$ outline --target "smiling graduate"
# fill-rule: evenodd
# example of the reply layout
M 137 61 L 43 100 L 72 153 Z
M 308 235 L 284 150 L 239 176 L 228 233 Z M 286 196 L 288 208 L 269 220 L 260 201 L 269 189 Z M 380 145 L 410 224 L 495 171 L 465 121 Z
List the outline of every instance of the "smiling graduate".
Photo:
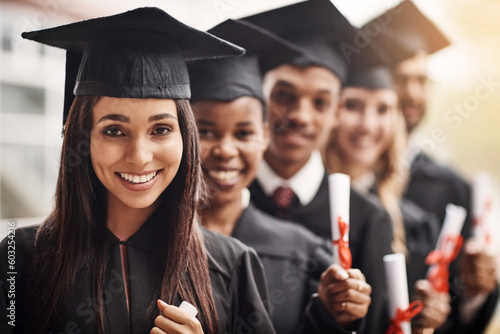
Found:
M 244 50 L 209 34 L 188 27 L 158 8 L 140 8 L 126 13 L 79 22 L 46 30 L 24 33 L 23 37 L 67 50 L 78 57 L 68 57 L 68 66 L 78 65 L 78 71 L 67 72 L 71 76 L 77 74 L 73 87 L 74 99 L 65 120 L 64 138 L 54 211 L 41 226 L 16 230 L 17 255 L 16 326 L 2 329 L 2 333 L 82 332 L 87 333 L 238 333 L 243 330 L 265 334 L 274 332 L 263 300 L 268 300 L 261 265 L 254 251 L 235 240 L 200 229 L 195 219 L 196 199 L 200 198 L 199 183 L 201 179 L 197 134 L 189 102 L 190 90 L 186 59 L 242 54 Z M 0 276 L 2 284 L 0 304 L 9 303 L 6 287 L 7 239 L 0 246 L 2 257 Z M 199 311 L 196 318 L 177 306 L 185 299 Z M 77 159 L 69 153 L 79 146 L 88 148 Z

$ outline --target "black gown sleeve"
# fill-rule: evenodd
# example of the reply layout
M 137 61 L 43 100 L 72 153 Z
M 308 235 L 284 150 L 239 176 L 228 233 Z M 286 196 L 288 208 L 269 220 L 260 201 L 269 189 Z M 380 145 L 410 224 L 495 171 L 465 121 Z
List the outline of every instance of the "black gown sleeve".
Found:
M 262 265 L 257 255 L 253 249 L 249 248 L 242 256 L 240 262 L 232 276 L 229 289 L 232 296 L 234 296 L 234 309 L 237 315 L 236 321 L 234 325 L 232 333 L 240 333 L 251 332 L 257 334 L 275 333 L 269 314 L 269 311 L 264 301 L 269 301 L 267 285 Z
M 212 289 L 218 314 L 221 333 L 233 333 L 276 334 L 269 314 L 268 299 L 268 289 L 262 264 L 254 250 L 235 239 L 202 228 L 209 262 L 209 266 Z

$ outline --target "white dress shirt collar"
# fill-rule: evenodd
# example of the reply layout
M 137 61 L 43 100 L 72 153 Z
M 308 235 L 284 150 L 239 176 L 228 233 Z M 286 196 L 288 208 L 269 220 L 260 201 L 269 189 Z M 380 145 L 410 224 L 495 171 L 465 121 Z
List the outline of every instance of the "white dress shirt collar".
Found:
M 271 196 L 276 189 L 281 186 L 286 186 L 291 188 L 298 198 L 302 205 L 307 205 L 313 200 L 319 189 L 324 176 L 325 171 L 321 155 L 318 151 L 313 151 L 309 160 L 295 175 L 288 179 L 284 179 L 277 174 L 264 159 L 262 162 L 257 173 L 257 179 L 267 196 Z

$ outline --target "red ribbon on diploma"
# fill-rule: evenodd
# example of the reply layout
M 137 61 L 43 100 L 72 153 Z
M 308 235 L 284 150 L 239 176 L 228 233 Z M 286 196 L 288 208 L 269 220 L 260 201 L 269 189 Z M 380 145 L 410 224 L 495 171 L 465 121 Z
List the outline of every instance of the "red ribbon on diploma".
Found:
M 349 247 L 349 241 L 345 241 L 343 237 L 347 234 L 348 225 L 339 215 L 338 219 L 338 223 L 340 235 L 339 239 L 332 241 L 333 246 L 337 245 L 338 247 L 339 258 L 341 266 L 346 270 L 351 268 L 352 264 L 352 256 Z
M 401 322 L 408 322 L 414 317 L 423 309 L 424 305 L 421 301 L 417 300 L 409 304 L 408 308 L 405 310 L 398 308 L 396 311 L 395 317 L 391 320 L 391 325 L 386 332 L 386 334 L 403 334 L 403 331 L 401 327 Z
M 447 293 L 449 290 L 449 265 L 458 255 L 463 243 L 463 238 L 460 234 L 455 236 L 448 236 L 445 240 L 441 248 L 441 249 L 437 249 L 430 252 L 426 259 L 426 263 L 429 265 L 436 265 L 431 270 L 428 279 L 436 291 L 443 293 Z M 451 244 L 454 248 L 449 255 L 443 254 L 442 249 L 448 249 L 448 244 Z
M 483 225 L 481 226 L 485 227 L 485 223 L 484 220 L 491 209 L 492 203 L 492 199 L 490 198 L 489 197 L 485 204 L 480 216 L 475 218 L 474 219 L 473 224 L 476 226 Z M 488 246 L 491 242 L 491 235 L 488 230 L 487 232 L 485 229 L 485 241 Z

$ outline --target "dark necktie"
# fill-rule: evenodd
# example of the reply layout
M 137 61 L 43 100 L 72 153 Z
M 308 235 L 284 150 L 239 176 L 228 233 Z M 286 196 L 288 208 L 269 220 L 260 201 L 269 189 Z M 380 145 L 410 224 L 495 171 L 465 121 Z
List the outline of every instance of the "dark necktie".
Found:
M 291 207 L 293 203 L 293 202 L 296 197 L 293 191 L 290 187 L 279 187 L 274 191 L 273 196 L 273 201 L 276 207 L 281 210 L 285 210 Z

